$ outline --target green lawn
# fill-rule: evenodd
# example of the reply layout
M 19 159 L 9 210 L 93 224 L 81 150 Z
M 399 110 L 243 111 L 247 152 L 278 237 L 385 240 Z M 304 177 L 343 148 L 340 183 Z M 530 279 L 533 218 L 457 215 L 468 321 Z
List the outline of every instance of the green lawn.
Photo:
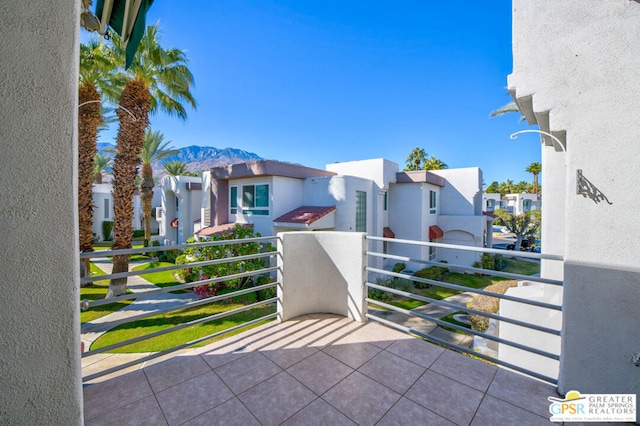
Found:
M 274 305 L 256 308 L 249 311 L 243 312 L 218 320 L 190 327 L 110 351 L 112 353 L 128 353 L 151 352 L 165 350 L 190 341 L 237 325 L 266 315 L 277 311 Z M 101 336 L 92 346 L 92 349 L 103 347 L 132 338 L 164 329 L 211 315 L 244 306 L 239 304 L 212 303 L 204 306 L 152 317 L 119 326 Z M 203 346 L 216 340 L 220 340 L 245 330 L 236 331 L 215 339 L 210 339 L 193 346 Z
M 457 273 L 447 273 L 443 278 L 444 282 L 471 288 L 479 289 L 500 281 L 507 280 L 507 278 L 493 276 L 469 274 Z M 515 273 L 526 275 L 538 274 L 540 270 L 540 264 L 516 259 L 505 258 L 505 267 L 504 272 Z M 432 285 L 429 289 L 414 289 L 413 292 L 422 296 L 437 300 L 441 300 L 460 293 L 460 291 Z M 402 297 L 394 297 L 394 299 L 386 303 L 408 310 L 414 309 L 425 304 L 425 302 L 419 300 Z
M 141 275 L 142 278 L 162 288 L 173 286 L 181 284 L 175 277 L 174 274 L 177 270 L 156 272 Z M 132 271 L 141 271 L 175 265 L 173 263 L 165 262 L 151 262 L 146 264 L 134 267 Z M 186 290 L 178 290 L 172 293 L 176 294 L 181 293 L 186 293 Z
M 81 311 L 80 317 L 81 319 L 81 323 L 89 322 L 95 319 L 109 314 L 125 307 L 132 302 L 128 300 L 126 301 L 119 302 L 93 307 L 86 311 Z M 108 279 L 92 282 L 89 286 L 80 288 L 80 299 L 82 300 L 86 299 L 90 301 L 99 300 L 104 298 L 108 290 L 109 283 Z M 105 272 L 91 262 L 91 271 L 92 275 L 105 275 Z
M 462 323 L 454 319 L 454 315 L 462 314 L 466 314 L 466 312 L 462 311 L 458 311 L 441 318 L 441 320 L 449 323 L 467 328 L 471 328 L 468 324 Z M 438 326 L 446 330 L 460 334 L 468 334 L 464 332 L 456 329 L 440 325 Z

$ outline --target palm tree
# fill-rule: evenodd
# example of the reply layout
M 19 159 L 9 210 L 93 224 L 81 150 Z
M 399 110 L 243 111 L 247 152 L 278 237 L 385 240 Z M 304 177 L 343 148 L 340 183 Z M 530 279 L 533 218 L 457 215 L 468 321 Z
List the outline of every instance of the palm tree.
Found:
M 96 153 L 93 160 L 93 172 L 94 176 L 93 181 L 97 184 L 103 184 L 103 173 L 112 173 L 111 169 L 113 164 L 113 160 L 111 156 Z
M 186 120 L 186 111 L 183 102 L 195 108 L 196 104 L 190 90 L 193 84 L 193 76 L 187 66 L 188 61 L 184 51 L 175 48 L 165 49 L 160 45 L 158 23 L 147 27 L 133 62 L 127 71 L 129 78 L 125 85 L 120 98 L 120 107 L 117 112 L 120 125 L 117 137 L 116 154 L 114 162 L 114 210 L 113 249 L 130 249 L 133 231 L 132 227 L 134 183 L 140 161 L 139 155 L 144 144 L 145 131 L 149 123 L 149 114 L 162 111 Z M 111 280 L 106 298 L 126 294 L 126 278 Z M 128 271 L 129 255 L 114 256 L 113 273 Z M 113 49 L 122 64 L 125 54 L 119 37 L 113 34 Z
M 424 149 L 416 147 L 411 151 L 406 160 L 406 166 L 404 171 L 417 171 L 422 169 L 422 165 L 426 160 L 427 155 Z
M 110 59 L 108 49 L 99 41 L 94 39 L 85 44 L 80 44 L 80 58 L 78 99 L 79 103 L 78 120 L 78 205 L 79 227 L 79 247 L 81 252 L 93 252 L 93 196 L 94 158 L 97 152 L 96 142 L 99 127 L 103 122 L 103 114 L 101 106 L 102 94 L 107 99 L 114 99 L 116 90 L 114 83 L 118 76 L 113 74 L 114 68 Z M 86 259 L 82 264 L 82 276 L 90 274 L 90 259 Z
M 542 171 L 542 167 L 540 163 L 538 162 L 532 162 L 525 170 L 526 172 L 534 174 L 533 175 L 533 192 L 534 194 L 538 194 L 539 189 L 538 182 L 538 176 L 541 172 Z
M 186 163 L 175 160 L 177 161 L 172 161 L 164 164 L 164 170 L 167 175 L 174 176 L 183 176 L 189 174 Z
M 145 238 L 145 240 L 148 245 L 151 237 L 151 216 L 153 193 L 153 188 L 155 185 L 152 166 L 155 163 L 165 158 L 179 154 L 179 151 L 167 146 L 172 142 L 170 141 L 164 141 L 164 135 L 160 132 L 149 129 L 145 135 L 143 148 L 139 156 L 142 163 L 142 171 L 141 169 L 142 181 L 140 186 L 141 193 Z
M 433 156 L 429 157 L 431 158 L 425 160 L 423 167 L 423 170 L 438 170 L 447 169 L 448 165 L 441 160 L 436 158 Z

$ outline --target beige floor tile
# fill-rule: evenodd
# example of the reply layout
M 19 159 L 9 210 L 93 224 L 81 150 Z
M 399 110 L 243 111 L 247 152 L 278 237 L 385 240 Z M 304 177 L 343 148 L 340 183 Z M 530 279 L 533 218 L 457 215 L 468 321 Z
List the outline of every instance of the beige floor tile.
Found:
M 392 407 L 377 425 L 382 426 L 397 426 L 418 425 L 441 426 L 454 426 L 455 424 L 444 418 L 404 397 L 403 397 Z
M 154 396 L 147 397 L 115 410 L 103 414 L 99 416 L 85 421 L 85 425 L 90 426 L 102 426 L 111 425 L 116 426 L 133 425 L 131 426 L 145 425 L 154 426 L 167 425 L 165 418 Z
M 234 396 L 230 389 L 222 382 L 214 372 L 210 372 L 205 374 L 198 376 L 169 388 L 155 394 L 158 402 L 167 420 L 170 425 L 180 424 L 188 420 L 196 417 L 230 399 Z
M 237 398 L 233 398 L 228 401 L 183 424 L 187 426 L 259 426 L 258 421 Z
M 409 399 L 449 420 L 461 425 L 470 423 L 485 393 L 483 393 L 437 373 L 428 370 L 409 390 L 405 395 Z
M 385 351 L 382 351 L 377 355 L 361 367 L 358 371 L 379 382 L 398 393 L 403 394 L 415 383 L 426 370 L 425 368 L 404 359 L 398 356 Z
M 290 374 L 318 395 L 321 395 L 353 372 L 354 370 L 332 357 L 322 352 L 317 353 L 286 370 Z
M 539 381 L 514 372 L 499 368 L 487 392 L 487 394 L 522 408 L 540 416 L 548 416 L 549 403 L 547 399 L 550 396 L 558 397 L 555 387 Z
M 549 420 L 550 415 L 545 418 L 487 395 L 483 400 L 471 424 L 474 426 L 493 425 L 504 425 L 533 426 L 547 426 L 551 424 Z
M 307 342 L 310 346 L 322 348 L 339 340 L 355 329 L 360 328 L 360 324 L 346 318 L 333 316 L 335 317 L 319 318 L 314 327 L 305 328 L 296 333 L 298 337 Z
M 310 404 L 283 423 L 283 426 L 325 426 L 329 425 L 334 426 L 355 426 L 356 424 L 322 399 L 318 398 Z
M 265 356 L 259 352 L 252 352 L 247 355 L 215 369 L 215 371 L 218 375 L 236 395 L 241 393 L 282 371 L 283 370 Z
M 322 396 L 323 399 L 359 425 L 373 425 L 384 416 L 387 411 L 392 407 L 401 396 L 397 393 L 360 373 L 356 372 L 349 376 L 331 389 Z
M 455 352 L 447 349 L 433 364 L 429 369 L 460 382 L 478 390 L 485 392 L 487 390 L 497 371 L 497 367 Z
M 405 359 L 422 366 L 428 368 L 445 350 L 442 348 L 421 340 L 414 338 L 411 339 L 399 340 L 388 346 L 386 350 Z
M 84 385 L 83 389 L 84 405 L 84 416 L 86 420 L 91 419 L 105 413 L 125 406 L 131 403 L 146 397 L 152 395 L 152 391 L 144 374 L 142 371 L 135 371 L 100 383 Z
M 195 356 L 177 356 L 145 368 L 143 370 L 154 392 L 158 392 L 182 382 L 211 371 L 211 367 L 199 356 Z
M 276 375 L 243 393 L 238 396 L 241 401 L 261 424 L 266 426 L 273 425 L 278 425 L 312 402 L 317 396 L 303 385 L 284 371 Z

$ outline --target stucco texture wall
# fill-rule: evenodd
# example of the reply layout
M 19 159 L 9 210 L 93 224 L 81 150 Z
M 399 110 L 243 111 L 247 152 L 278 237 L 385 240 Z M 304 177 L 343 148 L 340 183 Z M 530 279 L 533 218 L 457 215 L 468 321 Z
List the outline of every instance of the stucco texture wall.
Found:
M 636 213 L 640 204 L 638 165 L 640 158 L 640 122 L 637 117 L 640 106 L 640 80 L 636 72 L 640 67 L 640 2 L 624 0 L 600 1 L 596 0 L 513 0 L 513 72 L 509 79 L 509 89 L 526 108 L 529 121 L 540 123 L 541 130 L 566 133 L 566 154 L 545 152 L 543 156 L 543 188 L 551 188 L 554 202 L 563 203 L 563 209 L 554 207 L 544 198 L 544 212 L 543 221 L 557 221 L 556 229 L 561 231 L 564 223 L 564 238 L 551 234 L 554 228 L 548 225 L 543 228 L 543 251 L 563 245 L 565 259 L 564 270 L 564 312 L 560 392 L 576 389 L 584 393 L 638 393 L 640 389 L 640 368 L 631 365 L 633 355 L 640 352 L 640 329 L 638 325 L 640 298 L 640 269 L 638 265 L 640 222 Z M 584 196 L 577 193 L 578 169 L 589 182 L 583 181 Z M 549 161 L 549 155 L 564 157 L 557 161 Z
M 0 305 L 0 424 L 32 425 L 47 424 L 71 425 L 82 423 L 79 320 L 79 279 L 76 164 L 77 154 L 77 91 L 79 2 L 56 1 L 0 2 L 0 108 L 2 112 L 0 171 L 0 285 L 2 292 Z

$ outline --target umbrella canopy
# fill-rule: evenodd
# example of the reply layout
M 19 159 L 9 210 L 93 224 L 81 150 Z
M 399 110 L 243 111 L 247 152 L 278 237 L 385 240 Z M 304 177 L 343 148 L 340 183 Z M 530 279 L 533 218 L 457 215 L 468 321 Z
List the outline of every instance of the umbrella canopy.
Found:
M 119 34 L 126 52 L 126 56 L 125 69 L 131 65 L 135 53 L 139 45 L 144 33 L 146 25 L 146 15 L 154 0 L 98 0 L 96 6 L 96 16 L 100 23 L 99 30 L 99 34 L 105 34 L 107 25 Z

